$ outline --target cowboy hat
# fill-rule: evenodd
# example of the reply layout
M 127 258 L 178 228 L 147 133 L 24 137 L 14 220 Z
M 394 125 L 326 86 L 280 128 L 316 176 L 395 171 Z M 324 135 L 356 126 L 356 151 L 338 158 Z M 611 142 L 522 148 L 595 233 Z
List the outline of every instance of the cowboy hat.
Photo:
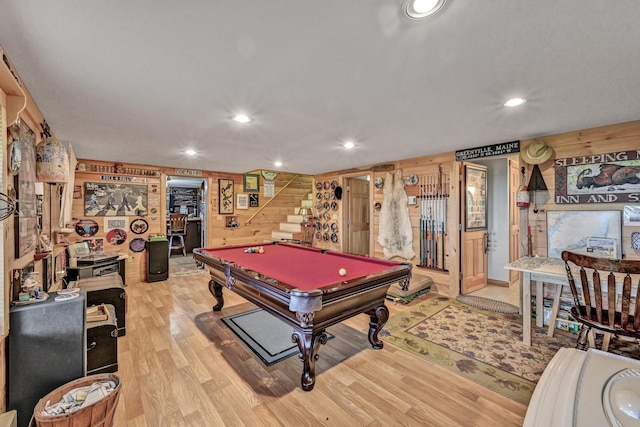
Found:
M 522 158 L 526 163 L 534 165 L 543 163 L 550 159 L 553 154 L 553 149 L 547 146 L 545 142 L 541 140 L 535 140 L 523 151 L 521 153 Z

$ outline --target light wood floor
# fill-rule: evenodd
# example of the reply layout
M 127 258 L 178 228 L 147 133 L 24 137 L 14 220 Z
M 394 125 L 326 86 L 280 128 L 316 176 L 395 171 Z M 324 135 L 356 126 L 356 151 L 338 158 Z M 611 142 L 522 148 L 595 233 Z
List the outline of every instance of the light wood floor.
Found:
M 303 392 L 300 387 L 301 363 L 296 356 L 267 368 L 219 319 L 224 316 L 249 309 L 252 305 L 233 293 L 225 290 L 225 307 L 222 312 L 212 313 L 214 299 L 207 290 L 208 274 L 171 278 L 164 282 L 128 284 L 127 336 L 118 338 L 119 372 L 123 386 L 114 426 L 326 426 L 521 426 L 526 407 L 431 364 L 390 344 L 377 351 L 370 348 L 366 335 L 369 317 L 360 315 L 328 329 L 336 336 L 320 349 L 316 370 L 316 385 L 312 392 Z M 419 302 L 415 301 L 407 305 L 388 304 L 391 316 Z M 172 270 L 184 268 L 184 264 L 176 266 L 172 258 Z

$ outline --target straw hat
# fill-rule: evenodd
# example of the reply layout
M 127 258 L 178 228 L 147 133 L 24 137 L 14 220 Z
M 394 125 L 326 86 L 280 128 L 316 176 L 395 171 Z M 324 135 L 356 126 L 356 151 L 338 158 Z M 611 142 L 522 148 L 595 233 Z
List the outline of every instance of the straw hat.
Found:
M 521 153 L 522 158 L 526 163 L 534 165 L 543 163 L 550 159 L 553 154 L 553 149 L 547 146 L 545 142 L 541 140 L 536 140 L 531 144 L 523 151 Z

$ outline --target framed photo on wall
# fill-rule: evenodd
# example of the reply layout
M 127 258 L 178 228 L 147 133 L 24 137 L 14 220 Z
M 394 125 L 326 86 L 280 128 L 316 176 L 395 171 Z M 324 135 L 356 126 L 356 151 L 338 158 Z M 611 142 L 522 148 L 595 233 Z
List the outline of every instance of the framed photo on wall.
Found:
M 245 193 L 246 192 L 259 192 L 259 189 L 260 175 L 256 174 L 245 174 L 243 184 Z
M 234 181 L 230 179 L 218 179 L 219 189 L 219 214 L 230 214 L 234 213 Z
M 259 207 L 259 194 L 249 194 L 249 206 L 252 207 Z
M 237 209 L 248 209 L 249 207 L 249 196 L 246 194 L 238 194 L 237 197 L 237 206 L 236 204 Z

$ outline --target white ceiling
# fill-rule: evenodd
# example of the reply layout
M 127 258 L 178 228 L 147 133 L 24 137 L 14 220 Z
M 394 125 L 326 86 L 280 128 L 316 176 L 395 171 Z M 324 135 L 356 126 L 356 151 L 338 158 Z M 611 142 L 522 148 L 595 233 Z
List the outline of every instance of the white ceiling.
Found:
M 409 20 L 402 15 L 400 0 L 216 0 L 179 2 L 174 0 L 85 1 L 67 0 L 0 0 L 0 42 L 59 140 L 72 144 L 77 157 L 82 158 L 232 172 L 273 169 L 273 161 L 282 160 L 281 170 L 313 174 L 640 119 L 640 2 L 636 0 L 448 0 L 444 10 L 427 21 Z M 228 118 L 240 109 L 256 118 L 250 125 L 240 126 Z M 529 99 L 521 108 L 507 109 L 501 104 L 514 95 Z M 349 152 L 340 146 L 342 139 L 355 138 L 358 148 Z M 188 159 L 182 151 L 193 147 L 200 155 Z

